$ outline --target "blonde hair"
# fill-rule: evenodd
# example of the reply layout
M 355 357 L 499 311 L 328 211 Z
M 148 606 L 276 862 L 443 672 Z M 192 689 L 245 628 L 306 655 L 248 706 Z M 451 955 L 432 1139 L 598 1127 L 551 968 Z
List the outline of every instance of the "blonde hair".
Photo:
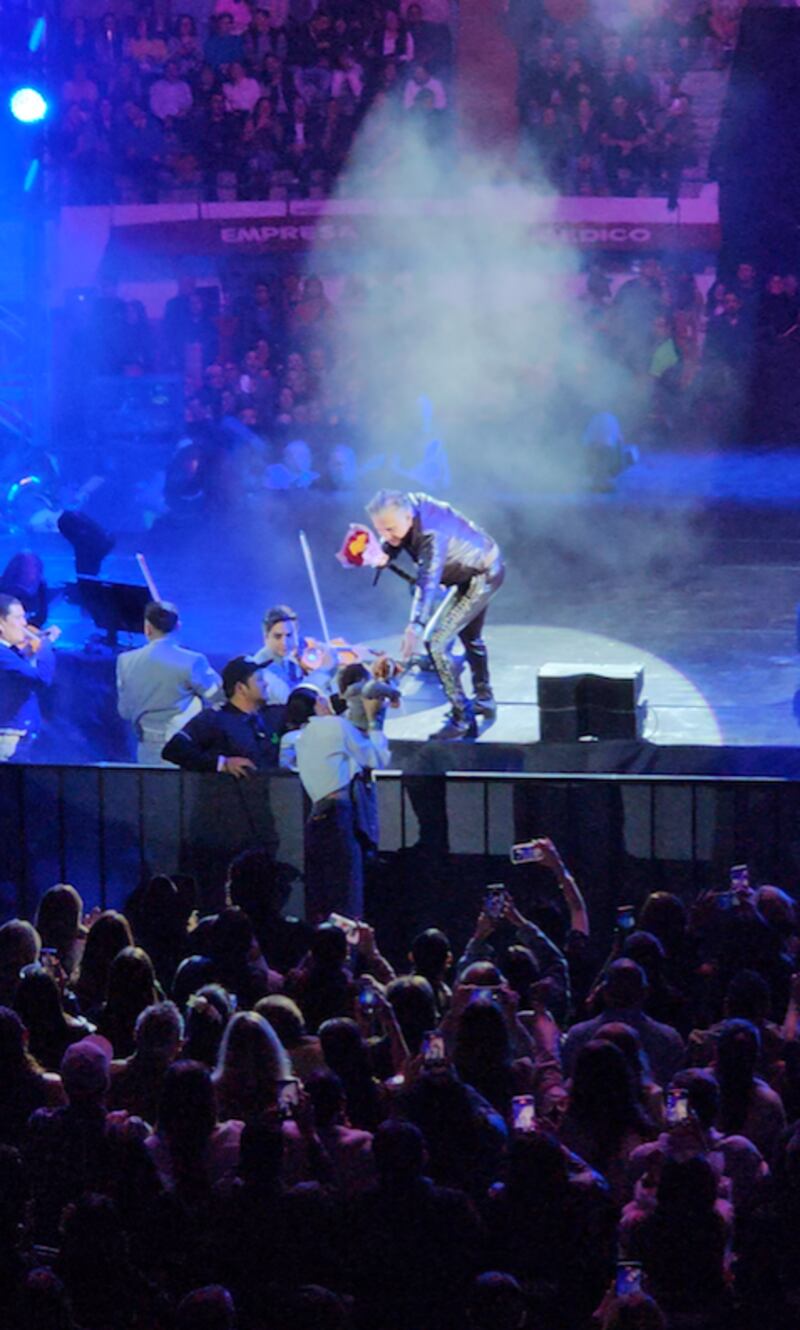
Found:
M 248 1011 L 235 1014 L 228 1024 L 223 1036 L 213 1077 L 215 1086 L 247 1093 L 263 1094 L 265 1098 L 273 1098 L 278 1084 L 291 1075 L 291 1065 L 287 1054 L 278 1036 L 269 1022 L 256 1012 Z

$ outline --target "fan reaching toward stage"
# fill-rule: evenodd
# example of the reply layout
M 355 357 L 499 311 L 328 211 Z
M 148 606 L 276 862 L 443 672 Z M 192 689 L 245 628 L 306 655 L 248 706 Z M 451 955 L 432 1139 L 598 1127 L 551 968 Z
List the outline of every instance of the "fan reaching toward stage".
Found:
M 409 622 L 403 637 L 401 656 L 406 661 L 418 654 L 423 646 L 427 649 L 452 709 L 443 727 L 430 737 L 442 741 L 477 737 L 476 714 L 493 718 L 497 708 L 490 684 L 487 650 L 481 635 L 489 602 L 502 583 L 505 571 L 499 547 L 486 532 L 448 504 L 426 495 L 381 489 L 366 507 L 382 545 L 382 553 L 369 560 L 375 567 L 385 566 L 404 550 L 419 565 Z M 461 638 L 472 677 L 474 697 L 468 700 L 450 649 L 456 637 Z M 440 585 L 449 589 L 438 607 L 435 603 Z

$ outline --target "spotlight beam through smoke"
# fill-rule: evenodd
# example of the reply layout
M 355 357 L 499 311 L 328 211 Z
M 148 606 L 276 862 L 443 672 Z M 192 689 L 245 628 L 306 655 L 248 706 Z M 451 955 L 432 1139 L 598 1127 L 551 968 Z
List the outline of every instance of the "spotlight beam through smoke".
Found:
M 398 125 L 394 113 L 379 99 L 365 119 L 338 187 L 341 195 L 367 197 L 373 213 L 354 286 L 358 298 L 345 302 L 337 335 L 337 369 L 340 392 L 360 400 L 372 449 L 390 456 L 406 452 L 416 432 L 416 399 L 428 395 L 434 404 L 436 430 L 445 439 L 458 493 L 466 487 L 512 494 L 573 483 L 583 466 L 578 442 L 587 418 L 598 410 L 633 417 L 642 385 L 615 361 L 611 350 L 590 337 L 579 302 L 566 293 L 578 272 L 578 257 L 564 244 L 546 242 L 538 235 L 554 218 L 554 199 L 544 187 L 507 178 L 496 184 L 496 163 L 474 154 L 460 156 L 457 164 L 427 141 L 411 113 Z

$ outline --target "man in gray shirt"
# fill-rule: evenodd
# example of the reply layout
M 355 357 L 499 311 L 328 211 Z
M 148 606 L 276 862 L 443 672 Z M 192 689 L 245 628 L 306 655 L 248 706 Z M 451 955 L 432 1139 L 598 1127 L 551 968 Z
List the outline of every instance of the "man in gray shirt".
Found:
M 304 684 L 291 694 L 288 711 L 297 732 L 294 744 L 297 772 L 312 805 L 304 836 L 305 859 L 306 919 L 318 924 L 333 910 L 357 919 L 363 915 L 364 853 L 377 848 L 377 804 L 368 794 L 373 770 L 389 766 L 389 746 L 382 729 L 386 698 L 364 698 L 364 710 L 368 726 L 366 733 L 356 728 L 344 715 L 333 715 L 328 700 L 319 688 Z
M 223 700 L 221 679 L 204 655 L 182 648 L 175 639 L 180 625 L 177 608 L 166 602 L 152 602 L 146 607 L 144 619 L 145 646 L 120 655 L 117 660 L 118 711 L 123 718 L 132 722 L 137 740 L 137 762 L 142 765 L 172 767 L 161 758 L 161 751 L 168 740 L 205 706 L 211 706 Z

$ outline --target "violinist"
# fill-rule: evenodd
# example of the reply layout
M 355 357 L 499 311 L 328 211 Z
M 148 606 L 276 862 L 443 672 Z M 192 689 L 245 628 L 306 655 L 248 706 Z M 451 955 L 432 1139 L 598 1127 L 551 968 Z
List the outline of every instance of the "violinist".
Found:
M 297 613 L 287 605 L 278 605 L 266 610 L 263 622 L 264 645 L 251 657 L 264 667 L 264 680 L 267 703 L 285 705 L 292 690 L 303 683 L 310 682 L 327 692 L 331 686 L 336 663 L 331 660 L 328 667 L 329 654 L 319 650 L 312 658 L 312 665 L 301 663 L 299 625 Z M 322 665 L 316 665 L 316 654 L 322 658 Z
M 146 606 L 143 624 L 146 646 L 119 654 L 116 664 L 117 704 L 119 714 L 133 725 L 137 742 L 137 761 L 140 765 L 165 766 L 169 764 L 161 757 L 162 749 L 172 735 L 206 707 L 215 705 L 223 700 L 222 680 L 203 654 L 182 648 L 178 641 L 180 622 L 177 608 L 169 602 L 152 601 Z
M 52 645 L 61 631 L 55 627 L 44 633 L 28 625 L 23 605 L 16 597 L 0 593 L 0 761 L 27 759 L 41 727 L 40 698 L 53 682 L 55 661 Z
M 262 624 L 264 644 L 251 658 L 265 667 L 263 676 L 267 699 L 270 703 L 282 705 L 286 703 L 290 692 L 306 679 L 298 658 L 299 638 L 299 626 L 297 613 L 287 605 L 277 605 L 267 610 Z

